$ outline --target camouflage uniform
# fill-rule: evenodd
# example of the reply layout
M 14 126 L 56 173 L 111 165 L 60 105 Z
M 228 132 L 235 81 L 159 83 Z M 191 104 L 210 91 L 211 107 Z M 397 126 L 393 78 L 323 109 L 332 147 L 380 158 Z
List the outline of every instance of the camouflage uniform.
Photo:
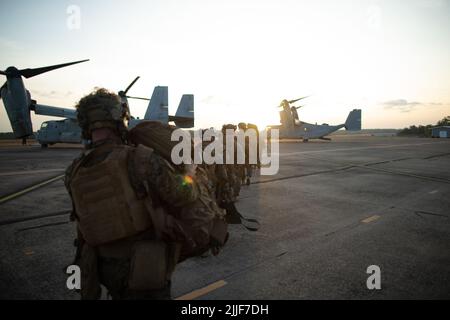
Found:
M 131 237 L 91 248 L 96 252 L 98 260 L 99 282 L 104 284 L 114 298 L 170 298 L 170 276 L 177 262 L 180 249 L 178 243 L 188 242 L 180 221 L 171 215 L 164 215 L 164 225 L 160 231 L 161 235 L 157 237 L 154 230 L 150 229 Z M 141 172 L 132 165 L 128 167 L 130 179 L 134 188 L 141 197 L 148 197 L 146 187 L 151 191 L 154 202 L 171 202 L 173 207 L 181 207 L 195 201 L 199 195 L 194 184 L 183 184 L 183 176 L 176 173 L 171 164 L 151 151 L 143 166 L 150 169 L 146 172 Z M 167 276 L 167 284 L 162 290 L 148 290 L 140 293 L 127 289 L 127 284 L 133 247 L 138 241 L 161 240 L 169 243 L 168 251 L 173 251 L 170 255 L 170 264 Z M 69 167 L 66 173 L 66 186 L 71 194 L 71 181 L 76 173 L 72 170 L 81 163 L 86 167 L 92 166 L 102 161 L 117 144 L 108 140 L 100 145 L 94 145 L 88 154 L 84 154 Z M 85 264 L 83 254 L 84 248 L 80 248 L 78 263 Z M 79 243 L 89 246 L 84 240 L 80 231 L 79 234 Z M 77 219 L 77 214 L 75 210 L 72 216 Z
M 254 170 L 259 169 L 260 167 L 260 158 L 259 133 L 258 127 L 254 124 L 248 123 L 246 126 L 246 130 L 255 130 L 257 142 L 256 155 L 256 164 L 250 164 L 249 162 L 250 152 L 249 145 L 249 141 L 250 140 L 246 139 L 245 151 L 246 155 L 246 160 L 247 160 L 245 168 L 246 184 L 250 185 Z
M 229 198 L 230 201 L 234 203 L 239 195 L 241 183 L 240 181 L 241 165 L 237 165 L 237 140 L 234 136 L 234 164 L 226 164 L 226 152 L 227 154 L 226 145 L 226 131 L 230 129 L 236 131 L 236 126 L 231 124 L 227 124 L 222 126 L 222 134 L 224 135 L 223 142 L 223 146 L 224 166 L 222 174 L 226 179 L 222 184 L 221 188 L 221 192 L 226 195 L 230 195 Z
M 192 225 L 192 220 L 183 220 L 182 211 L 198 202 L 202 193 L 195 179 L 175 168 L 165 159 L 148 147 L 127 145 L 126 140 L 127 131 L 123 121 L 126 117 L 117 96 L 102 89 L 82 99 L 77 107 L 79 122 L 83 130 L 83 138 L 91 138 L 91 131 L 102 128 L 109 128 L 114 131 L 119 139 L 105 139 L 94 144 L 68 167 L 66 174 L 65 185 L 72 198 L 73 208 L 72 218 L 77 221 L 77 252 L 75 262 L 81 268 L 81 295 L 83 299 L 98 299 L 100 294 L 100 283 L 106 287 L 113 299 L 170 299 L 170 283 L 171 275 L 182 254 L 186 257 L 193 255 L 201 243 L 204 248 L 209 243 L 208 234 L 197 236 L 198 228 Z
M 227 227 L 225 221 L 225 211 L 219 207 L 217 199 L 215 195 L 217 179 L 214 173 L 216 169 L 216 165 L 209 166 L 205 165 L 196 166 L 192 165 L 179 165 L 175 166 L 176 170 L 184 172 L 189 172 L 195 181 L 198 192 L 198 198 L 181 208 L 172 202 L 164 202 L 165 207 L 167 207 L 170 214 L 178 218 L 184 230 L 188 240 L 183 246 L 181 252 L 180 261 L 192 256 L 200 255 L 210 248 L 214 254 L 218 254 L 220 249 L 225 243 L 227 239 Z M 160 153 L 166 160 L 171 160 L 171 151 L 176 142 L 171 141 L 171 134 L 177 128 L 172 126 L 158 122 L 148 121 L 138 125 L 129 132 L 129 141 L 136 145 L 140 144 L 152 148 Z

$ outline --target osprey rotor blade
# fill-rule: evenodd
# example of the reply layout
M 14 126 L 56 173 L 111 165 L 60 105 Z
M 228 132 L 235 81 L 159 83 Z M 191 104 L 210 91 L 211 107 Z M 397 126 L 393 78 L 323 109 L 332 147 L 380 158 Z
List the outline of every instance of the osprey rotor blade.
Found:
M 6 72 L 5 71 L 1 71 L 0 69 L 0 74 L 5 75 L 6 75 Z
M 126 98 L 135 99 L 143 100 L 148 101 L 150 101 L 150 99 L 146 98 L 136 97 L 130 96 L 126 96 Z
M 140 76 L 139 76 L 135 78 L 126 89 L 124 92 L 125 96 L 127 93 L 130 89 L 140 78 Z
M 19 71 L 22 76 L 26 78 L 30 78 L 40 74 L 61 68 L 80 63 L 84 62 L 89 61 L 89 59 L 85 59 L 87 60 L 84 60 L 73 62 L 56 65 L 38 68 L 30 68 L 24 69 Z
M 5 82 L 0 88 L 0 100 L 2 98 L 1 93 L 3 88 L 7 86 L 7 82 Z
M 289 103 L 291 104 L 304 99 L 310 97 L 308 96 L 304 96 L 306 97 L 302 97 L 294 100 L 290 100 Z

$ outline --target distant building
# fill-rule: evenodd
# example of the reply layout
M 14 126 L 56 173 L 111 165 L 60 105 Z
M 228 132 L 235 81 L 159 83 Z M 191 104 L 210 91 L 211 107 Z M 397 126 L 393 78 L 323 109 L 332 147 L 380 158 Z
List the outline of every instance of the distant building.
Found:
M 440 127 L 436 127 L 432 128 L 432 137 L 435 138 L 450 138 L 450 126 L 438 126 Z

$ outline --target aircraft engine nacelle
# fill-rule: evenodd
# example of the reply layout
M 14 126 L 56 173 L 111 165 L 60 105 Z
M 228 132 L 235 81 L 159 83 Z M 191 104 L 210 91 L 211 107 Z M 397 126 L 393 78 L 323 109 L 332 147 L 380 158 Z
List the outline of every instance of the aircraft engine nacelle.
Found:
M 31 118 L 30 114 L 31 102 L 30 93 L 25 88 L 22 78 L 23 77 L 28 79 L 41 74 L 54 70 L 76 64 L 88 61 L 89 60 L 82 60 L 73 62 L 37 68 L 28 68 L 20 70 L 13 66 L 9 67 L 4 71 L 0 70 L 0 74 L 6 77 L 7 81 L 0 89 L 0 97 L 4 103 L 6 111 L 16 138 L 25 138 L 33 134 Z
M 25 90 L 22 80 L 20 78 L 8 79 L 7 85 L 3 86 L 0 92 L 12 129 L 16 138 L 24 138 L 33 134 L 32 124 L 31 119 L 29 105 L 30 107 L 31 100 L 29 92 Z

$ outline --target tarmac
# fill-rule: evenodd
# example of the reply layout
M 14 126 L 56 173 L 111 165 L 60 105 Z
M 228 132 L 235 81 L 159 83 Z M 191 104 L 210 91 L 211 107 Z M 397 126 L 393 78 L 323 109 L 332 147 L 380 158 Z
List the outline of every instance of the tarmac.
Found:
M 259 219 L 261 226 L 258 232 L 250 232 L 239 225 L 230 226 L 230 238 L 220 255 L 192 258 L 178 265 L 173 278 L 172 291 L 173 298 L 193 299 L 450 299 L 450 139 L 407 138 L 353 135 L 332 137 L 333 141 L 288 142 L 280 144 L 280 170 L 276 176 L 256 176 L 249 187 L 243 187 L 237 207 L 246 217 Z M 75 227 L 69 220 L 71 205 L 61 177 L 65 169 L 82 150 L 76 147 L 58 146 L 42 149 L 38 146 L 0 145 L 0 289 L 0 299 L 79 299 L 78 294 L 67 289 L 65 267 L 73 262 Z M 379 266 L 381 289 L 368 290 L 368 266 Z

